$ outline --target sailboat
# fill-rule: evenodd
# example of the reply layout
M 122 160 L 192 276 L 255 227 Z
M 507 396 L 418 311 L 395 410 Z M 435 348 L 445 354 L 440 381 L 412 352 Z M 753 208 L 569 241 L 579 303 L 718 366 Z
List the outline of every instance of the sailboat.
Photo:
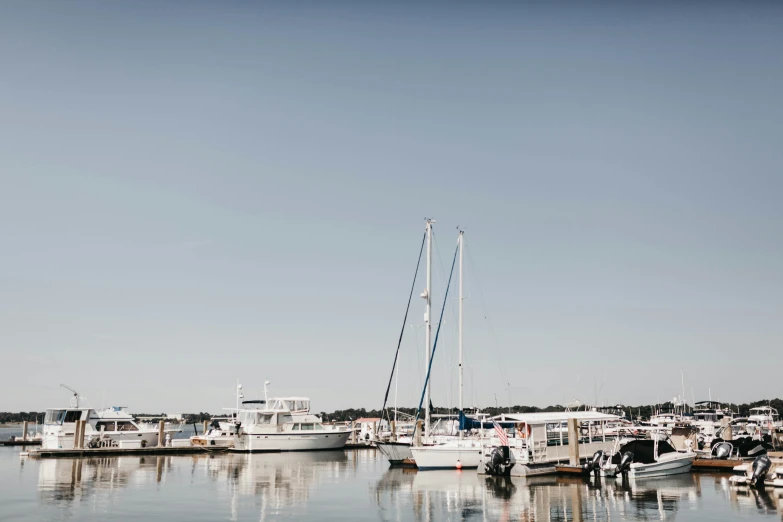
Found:
M 426 287 L 421 296 L 426 301 L 424 318 L 425 324 L 425 352 L 426 356 L 425 371 L 429 363 L 431 352 L 431 325 L 430 321 L 431 301 L 432 233 L 432 226 L 435 221 L 427 218 L 425 228 L 425 237 L 427 250 L 426 269 Z M 413 463 L 411 449 L 413 441 L 412 436 L 399 436 L 396 440 L 378 441 L 377 448 L 386 458 L 392 466 Z M 429 393 L 427 399 L 425 422 L 425 430 L 429 429 Z M 425 431 L 425 439 L 430 432 Z
M 482 449 L 481 440 L 464 437 L 461 431 L 459 437 L 438 440 L 429 442 L 425 441 L 423 445 L 411 447 L 411 452 L 416 465 L 420 470 L 441 469 L 466 469 L 478 467 L 482 456 Z M 460 230 L 458 239 L 459 257 L 459 287 L 458 310 L 459 386 L 459 411 L 463 412 L 463 273 L 464 231 Z M 429 406 L 429 382 L 427 385 L 427 406 Z M 429 409 L 426 416 L 429 417 Z

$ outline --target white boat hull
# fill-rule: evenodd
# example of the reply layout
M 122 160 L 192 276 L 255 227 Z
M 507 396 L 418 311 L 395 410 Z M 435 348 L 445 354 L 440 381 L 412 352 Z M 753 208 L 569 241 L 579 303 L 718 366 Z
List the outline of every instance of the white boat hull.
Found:
M 629 476 L 636 478 L 647 477 L 658 477 L 667 476 L 690 472 L 696 455 L 678 455 L 677 458 L 663 460 L 650 464 L 632 464 Z
M 419 470 L 446 469 L 458 469 L 458 461 L 462 469 L 473 469 L 478 468 L 482 455 L 482 449 L 480 441 L 463 441 L 457 444 L 445 444 L 429 446 L 423 446 L 411 447 L 413 458 Z
M 628 475 L 632 478 L 642 478 L 661 477 L 687 473 L 691 471 L 693 463 L 696 457 L 696 454 L 676 454 L 670 453 L 665 455 L 658 461 L 650 464 L 632 463 Z M 617 476 L 616 466 L 603 473 L 607 476 Z
M 350 435 L 350 431 L 326 431 L 322 432 L 303 434 L 286 432 L 265 434 L 242 434 L 237 436 L 233 450 L 239 452 L 270 452 L 293 451 L 309 451 L 343 449 Z
M 409 462 L 413 459 L 413 455 L 411 451 L 411 444 L 402 442 L 378 442 L 377 447 L 381 454 L 388 460 L 391 465 L 399 465 L 403 464 L 407 461 Z

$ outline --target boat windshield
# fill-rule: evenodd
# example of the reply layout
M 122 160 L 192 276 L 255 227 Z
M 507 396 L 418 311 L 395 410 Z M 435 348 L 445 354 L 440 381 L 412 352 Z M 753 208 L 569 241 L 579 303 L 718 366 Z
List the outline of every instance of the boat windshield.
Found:
M 59 424 L 75 422 L 76 420 L 80 420 L 82 416 L 82 410 L 51 409 L 46 411 L 46 416 L 44 422 L 46 424 Z
M 245 425 L 256 424 L 270 424 L 273 414 L 269 413 L 264 413 L 252 411 L 244 411 L 239 413 L 239 418 L 240 422 Z

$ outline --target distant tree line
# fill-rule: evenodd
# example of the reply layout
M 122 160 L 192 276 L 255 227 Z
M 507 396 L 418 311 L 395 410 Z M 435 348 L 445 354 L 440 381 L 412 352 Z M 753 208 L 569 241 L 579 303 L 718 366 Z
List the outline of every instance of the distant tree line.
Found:
M 352 409 L 338 410 L 331 413 L 321 412 L 321 416 L 324 421 L 337 422 L 349 421 L 364 417 L 371 418 L 382 417 L 380 409 L 367 410 L 364 408 Z M 675 405 L 671 402 L 658 404 L 637 406 L 617 406 L 625 412 L 627 419 L 647 419 L 656 412 L 674 411 Z M 492 406 L 478 409 L 482 412 L 494 417 L 503 413 L 527 413 L 561 411 L 567 408 L 562 405 L 554 405 L 543 408 L 532 406 L 517 405 L 510 407 L 498 407 Z M 750 408 L 761 406 L 770 406 L 783 414 L 783 400 L 777 398 L 770 400 L 762 400 L 744 404 L 724 403 L 723 406 L 742 416 L 748 416 Z M 457 408 L 433 407 L 431 411 L 437 414 L 456 414 Z M 396 411 L 415 417 L 417 409 L 413 408 L 399 407 Z M 692 404 L 685 407 L 686 412 L 692 412 Z M 591 409 L 590 406 L 583 405 L 579 409 Z M 389 407 L 388 412 L 393 418 L 393 410 Z
M 9 423 L 16 423 L 25 421 L 34 422 L 42 422 L 46 413 L 40 412 L 20 412 L 16 413 L 8 412 L 0 412 L 0 424 Z
M 339 410 L 329 413 L 321 411 L 320 415 L 324 421 L 333 422 L 345 422 L 364 417 L 373 418 L 382 417 L 380 409 L 350 408 L 352 409 Z M 566 406 L 558 405 L 543 407 L 517 405 L 512 407 L 499 407 L 491 406 L 478 410 L 491 416 L 499 415 L 503 413 L 531 413 L 540 412 L 563 411 Z M 646 419 L 658 411 L 673 411 L 675 406 L 671 401 L 659 404 L 636 406 L 620 406 L 629 419 Z M 724 403 L 724 407 L 728 407 L 734 412 L 742 416 L 748 416 L 750 408 L 761 406 L 771 406 L 783 414 L 783 400 L 778 398 L 770 400 L 762 400 L 744 404 Z M 0 424 L 28 421 L 33 422 L 43 422 L 45 412 L 0 412 Z M 183 414 L 183 422 L 190 424 L 210 420 L 214 415 L 208 412 Z M 431 411 L 436 414 L 456 414 L 456 408 L 437 407 L 433 406 Z M 409 407 L 401 407 L 396 410 L 404 415 L 415 417 L 417 409 Z M 166 414 L 152 414 L 140 413 L 134 415 L 140 417 L 158 417 L 165 418 Z M 692 409 L 692 405 L 687 405 L 685 409 L 689 413 Z M 388 414 L 393 417 L 393 410 L 389 407 Z M 591 408 L 588 406 L 583 406 L 579 409 Z

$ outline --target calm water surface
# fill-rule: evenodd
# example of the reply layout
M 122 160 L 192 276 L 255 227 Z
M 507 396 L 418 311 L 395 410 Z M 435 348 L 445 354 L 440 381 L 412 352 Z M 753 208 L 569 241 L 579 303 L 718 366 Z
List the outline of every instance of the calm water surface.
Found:
M 256 520 L 386 520 L 390 521 L 497 520 L 584 521 L 637 520 L 722 521 L 742 519 L 783 520 L 783 492 L 760 493 L 728 486 L 727 475 L 694 474 L 668 479 L 650 479 L 623 484 L 612 481 L 597 486 L 579 479 L 555 478 L 495 480 L 478 476 L 474 471 L 457 472 L 390 470 L 380 455 L 371 450 L 281 454 L 225 454 L 167 457 L 136 457 L 34 460 L 19 457 L 19 448 L 0 448 L 0 521 L 33 520 L 148 520 L 171 521 Z

